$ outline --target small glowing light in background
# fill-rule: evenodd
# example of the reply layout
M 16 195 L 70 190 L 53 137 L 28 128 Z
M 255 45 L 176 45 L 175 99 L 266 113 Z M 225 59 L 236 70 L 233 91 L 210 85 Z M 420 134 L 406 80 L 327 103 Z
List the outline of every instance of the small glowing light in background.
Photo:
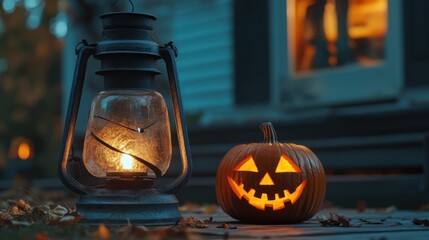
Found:
M 120 162 L 121 160 L 122 169 L 127 170 L 132 170 L 133 168 L 133 162 L 132 162 L 133 160 L 131 156 L 126 154 L 122 154 L 121 158 Z
M 35 29 L 39 27 L 41 23 L 43 11 L 44 6 L 42 5 L 38 5 L 37 7 L 30 10 L 29 9 L 29 14 L 27 18 L 27 22 L 26 24 L 29 29 Z
M 42 23 L 43 12 L 45 7 L 45 0 L 0 0 L 4 12 L 9 13 L 13 13 L 18 5 L 22 5 L 26 9 L 27 13 L 26 25 L 28 29 L 35 29 L 39 27 Z M 67 17 L 65 13 L 65 9 L 67 9 L 68 3 L 64 0 L 58 0 L 58 7 L 59 13 L 55 17 L 51 19 L 50 24 L 50 32 L 58 38 L 64 38 L 68 32 Z M 5 29 L 2 19 L 0 17 L 0 36 L 4 33 Z
M 33 142 L 26 138 L 22 137 L 16 137 L 14 138 L 13 138 L 10 145 L 9 154 L 9 159 L 29 160 L 29 159 L 33 158 L 34 154 Z
M 28 160 L 31 154 L 31 149 L 29 144 L 25 142 L 21 142 L 18 148 L 18 155 L 19 159 L 24 160 Z
M 13 13 L 16 7 L 17 3 L 15 0 L 3 0 L 2 4 L 3 10 L 7 13 Z
M 24 0 L 24 7 L 29 11 L 37 7 L 41 4 L 41 0 Z
M 57 37 L 57 38 L 61 38 L 65 37 L 68 31 L 67 21 L 67 17 L 65 13 L 64 12 L 60 12 L 56 17 L 52 19 L 50 25 L 50 29 L 51 33 Z

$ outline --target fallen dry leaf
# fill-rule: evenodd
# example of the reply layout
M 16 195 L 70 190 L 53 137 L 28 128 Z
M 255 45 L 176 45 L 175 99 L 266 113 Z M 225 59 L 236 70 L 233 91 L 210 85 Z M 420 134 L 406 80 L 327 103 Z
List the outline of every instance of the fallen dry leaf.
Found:
M 25 221 L 19 221 L 13 220 L 9 222 L 12 224 L 10 225 L 15 226 L 28 226 L 33 225 L 29 222 Z
M 51 221 L 47 224 L 51 225 L 55 225 L 64 226 L 75 224 L 77 223 L 81 220 L 81 216 L 77 215 L 68 215 L 53 221 Z
M 414 223 L 412 224 L 419 225 L 429 226 L 429 219 L 420 219 L 414 218 L 412 222 Z
M 59 218 L 59 222 L 74 222 L 76 218 L 77 217 L 73 216 L 69 215 L 70 216 L 65 216 L 60 219 Z
M 22 210 L 26 211 L 30 210 L 31 207 L 24 201 L 26 200 L 20 199 L 19 199 L 16 205 L 20 210 Z
M 63 206 L 59 205 L 58 205 L 52 210 L 50 210 L 54 213 L 60 216 L 64 216 L 65 215 L 69 212 L 68 209 Z
M 222 223 L 221 225 L 216 227 L 217 228 L 232 229 L 237 229 L 237 226 L 234 226 L 230 224 L 226 223 Z
M 329 218 L 324 217 L 326 216 L 321 216 L 324 218 L 318 221 L 323 226 L 330 226 L 347 227 L 351 227 L 350 219 L 344 217 L 333 213 L 331 213 Z
M 52 238 L 50 238 L 47 232 L 42 232 L 44 233 L 37 233 L 35 237 L 35 240 L 52 240 Z
M 180 228 L 189 228 L 187 227 L 194 228 L 208 228 L 207 221 L 200 220 L 194 217 L 188 217 L 181 220 L 176 223 L 176 226 Z M 209 219 L 208 221 L 210 221 Z
M 8 213 L 10 212 L 3 212 L 0 217 L 0 220 L 3 220 L 1 221 L 6 220 L 6 221 L 9 220 L 9 221 L 13 220 L 13 217 Z
M 25 214 L 25 212 L 21 210 L 16 206 L 12 206 L 9 210 L 9 214 L 13 216 L 15 215 L 16 216 L 20 216 Z
M 102 223 L 98 226 L 97 230 L 94 231 L 93 234 L 92 234 L 95 239 L 104 240 L 110 240 L 110 232 L 108 228 L 103 224 Z

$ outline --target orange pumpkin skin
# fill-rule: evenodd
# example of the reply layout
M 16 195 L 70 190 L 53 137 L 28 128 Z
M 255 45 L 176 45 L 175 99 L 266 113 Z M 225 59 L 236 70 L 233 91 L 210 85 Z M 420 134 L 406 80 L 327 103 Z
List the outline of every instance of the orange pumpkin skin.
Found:
M 243 222 L 266 224 L 293 223 L 301 222 L 309 219 L 317 213 L 323 203 L 326 189 L 326 180 L 323 166 L 315 154 L 305 146 L 288 143 L 277 143 L 274 129 L 270 123 L 262 123 L 261 128 L 264 134 L 264 142 L 238 145 L 231 149 L 224 157 L 219 166 L 216 177 L 216 194 L 218 203 L 224 211 L 232 217 Z

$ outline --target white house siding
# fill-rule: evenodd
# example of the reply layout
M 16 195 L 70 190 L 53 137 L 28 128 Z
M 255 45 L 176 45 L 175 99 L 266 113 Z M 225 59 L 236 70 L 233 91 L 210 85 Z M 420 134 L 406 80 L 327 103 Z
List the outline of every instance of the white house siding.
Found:
M 155 39 L 159 42 L 173 40 L 179 51 L 179 56 L 176 60 L 181 83 L 182 96 L 186 113 L 203 113 L 207 110 L 229 108 L 233 106 L 233 11 L 233 0 L 196 0 L 178 1 L 170 0 L 168 1 L 144 1 L 142 8 L 145 12 L 157 16 Z

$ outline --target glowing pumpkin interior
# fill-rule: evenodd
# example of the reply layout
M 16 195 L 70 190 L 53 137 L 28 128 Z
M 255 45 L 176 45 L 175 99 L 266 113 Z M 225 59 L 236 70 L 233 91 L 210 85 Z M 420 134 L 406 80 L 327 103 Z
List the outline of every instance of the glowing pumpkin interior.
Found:
M 260 210 L 265 210 L 266 206 L 271 208 L 275 211 L 285 208 L 285 203 L 290 202 L 293 204 L 299 199 L 306 185 L 307 180 L 303 180 L 295 190 L 292 194 L 288 189 L 283 189 L 284 196 L 281 198 L 279 193 L 274 193 L 274 199 L 268 199 L 268 193 L 262 193 L 260 198 L 255 196 L 256 190 L 252 188 L 246 192 L 244 183 L 237 184 L 230 176 L 228 176 L 228 184 L 239 199 L 245 198 L 250 205 Z M 302 171 L 296 163 L 286 155 L 282 153 L 276 168 L 275 173 L 301 173 Z M 259 173 L 258 167 L 256 165 L 252 155 L 249 155 L 236 166 L 233 170 L 239 172 L 248 172 Z M 264 186 L 275 186 L 276 184 L 271 176 L 267 171 L 259 181 L 259 185 Z

